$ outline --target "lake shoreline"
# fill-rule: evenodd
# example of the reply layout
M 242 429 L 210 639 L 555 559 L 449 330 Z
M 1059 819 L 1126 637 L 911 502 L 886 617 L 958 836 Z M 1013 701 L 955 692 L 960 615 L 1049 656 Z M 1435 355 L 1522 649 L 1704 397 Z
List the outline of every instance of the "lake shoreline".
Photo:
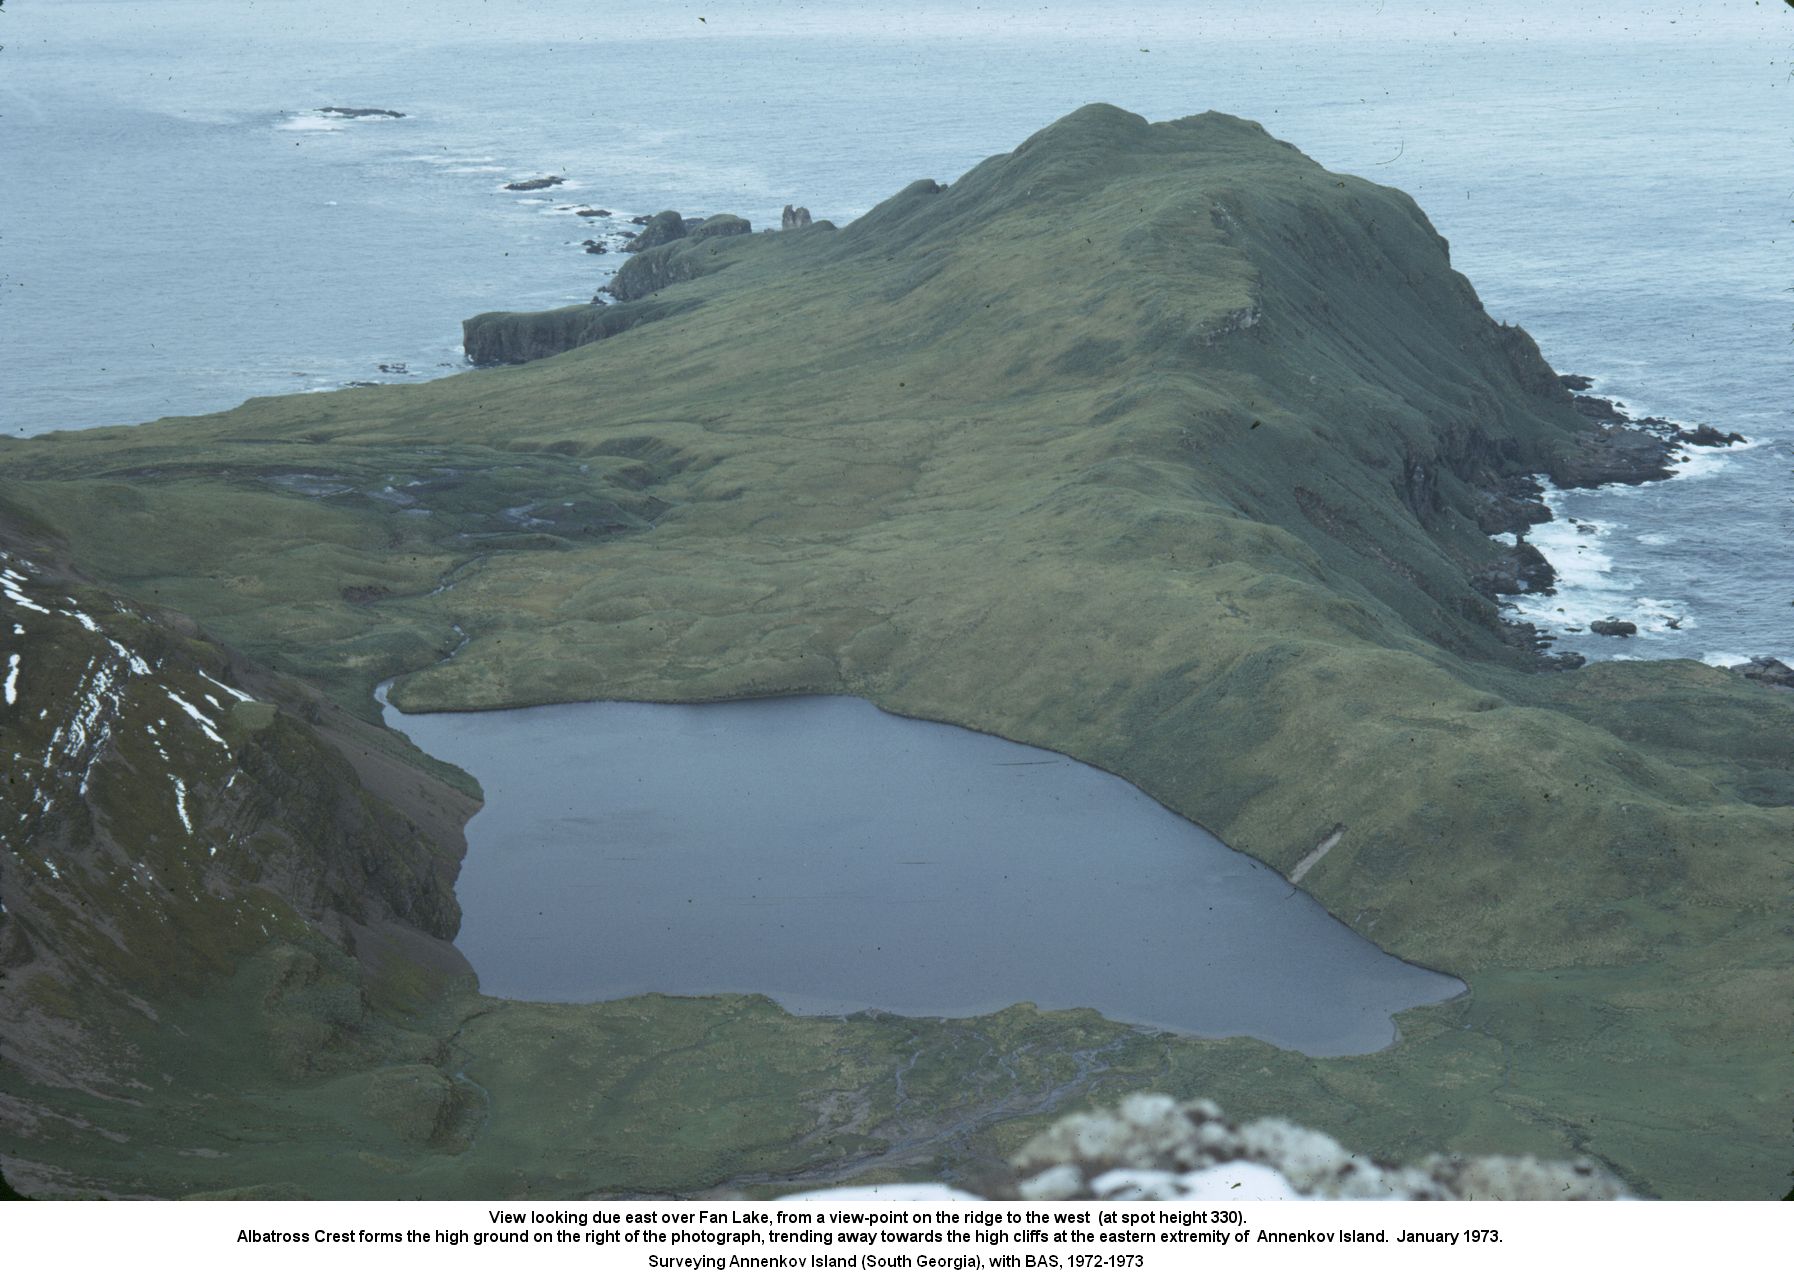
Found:
M 1394 1045 L 1393 1014 L 1467 994 L 1463 982 L 1396 960 L 1348 930 L 1284 880 L 1118 778 L 1066 757 L 950 726 L 900 717 L 854 696 L 813 696 L 706 705 L 572 703 L 481 715 L 387 716 L 387 725 L 482 783 L 488 802 L 471 823 L 457 893 L 464 915 L 457 941 L 491 995 L 516 1001 L 590 1003 L 640 995 L 765 994 L 800 1016 L 877 1013 L 930 1019 L 980 1017 L 1009 1004 L 1093 1009 L 1119 1024 L 1213 1039 L 1248 1034 L 1311 1056 L 1362 1054 Z M 777 900 L 819 889 L 833 899 L 819 909 Z M 717 786 L 741 793 L 708 816 Z M 665 915 L 634 935 L 639 914 Z M 792 858 L 791 835 L 812 847 Z M 1098 974 L 1113 959 L 1132 971 Z M 731 896 L 762 898 L 746 910 Z

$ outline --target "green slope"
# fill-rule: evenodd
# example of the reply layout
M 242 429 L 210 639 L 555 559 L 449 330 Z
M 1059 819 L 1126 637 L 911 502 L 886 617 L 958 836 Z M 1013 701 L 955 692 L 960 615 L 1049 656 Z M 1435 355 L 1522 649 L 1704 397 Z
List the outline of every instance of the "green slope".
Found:
M 1469 980 L 1469 1000 L 1406 1017 L 1404 1043 L 1378 1057 L 1317 1062 L 1259 1047 L 1110 1035 L 1127 1064 L 987 1093 L 953 1128 L 911 1138 L 872 1094 L 890 1091 L 893 1042 L 919 1030 L 948 1090 L 979 1089 L 981 1061 L 954 1061 L 953 1026 L 796 1021 L 733 1001 L 560 1010 L 494 1004 L 461 1035 L 494 1108 L 472 1145 L 424 1168 L 387 1154 L 395 1179 L 450 1193 L 499 1170 L 523 1192 L 627 1186 L 581 1163 L 605 1146 L 649 1144 L 665 1191 L 862 1163 L 819 1135 L 838 1109 L 870 1144 L 986 1162 L 1053 1102 L 1142 1083 L 1215 1096 L 1242 1114 L 1281 1111 L 1394 1155 L 1430 1147 L 1598 1154 L 1640 1188 L 1670 1195 L 1772 1197 L 1786 1173 L 1791 991 L 1787 941 L 1794 699 L 1694 664 L 1615 664 L 1542 675 L 1468 579 L 1491 559 L 1485 489 L 1518 472 L 1572 473 L 1592 437 L 1525 333 L 1490 320 L 1418 209 L 1403 193 L 1327 172 L 1252 124 L 1216 114 L 1154 125 L 1109 107 L 1087 107 L 945 187 L 919 181 L 850 226 L 667 244 L 631 260 L 632 295 L 598 340 L 524 365 L 415 386 L 256 401 L 217 416 L 4 444 L 0 501 L 53 527 L 85 569 L 124 591 L 180 608 L 251 657 L 310 679 L 365 716 L 382 677 L 405 709 L 468 709 L 601 697 L 684 700 L 804 691 L 861 693 L 886 707 L 1055 748 L 1109 769 L 1285 872 L 1339 827 L 1344 834 L 1302 881 L 1333 912 L 1389 950 Z M 590 310 L 475 319 L 495 346 L 525 358 L 591 339 Z M 583 1031 L 600 1068 L 643 1048 L 621 1103 L 582 1102 L 554 1048 Z M 553 1139 L 555 1101 L 575 1107 L 566 1159 L 527 1170 L 514 1161 Z M 1019 1055 L 1035 1055 L 1069 1027 L 1052 1015 L 1003 1025 Z M 753 1110 L 692 1145 L 669 1118 L 724 1107 Z M 702 1074 L 682 1066 L 697 1036 L 717 1058 Z M 753 1074 L 781 1056 L 792 1068 L 758 1089 Z

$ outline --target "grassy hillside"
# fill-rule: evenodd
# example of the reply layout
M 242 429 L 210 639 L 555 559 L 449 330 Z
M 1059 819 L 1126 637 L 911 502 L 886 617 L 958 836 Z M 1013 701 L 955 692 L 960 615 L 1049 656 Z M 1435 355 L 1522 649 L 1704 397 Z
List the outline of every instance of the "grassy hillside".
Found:
M 655 1190 L 840 1172 L 893 1145 L 944 1170 L 1001 1151 L 1056 1102 L 1137 1084 L 1217 1097 L 1243 1114 L 1280 1110 L 1395 1155 L 1430 1147 L 1597 1154 L 1640 1189 L 1672 1195 L 1770 1197 L 1784 1188 L 1794 978 L 1787 956 L 1794 699 L 1694 664 L 1613 664 L 1545 675 L 1469 581 L 1498 551 L 1485 534 L 1491 486 L 1516 473 L 1575 473 L 1592 435 L 1523 331 L 1491 321 L 1415 204 L 1400 192 L 1327 172 L 1248 122 L 1214 114 L 1154 125 L 1109 107 L 1087 107 L 944 187 L 919 181 L 850 226 L 667 244 L 634 258 L 624 315 L 481 316 L 495 346 L 538 361 L 420 385 L 256 401 L 216 416 L 0 444 L 0 504 L 52 527 L 84 569 L 133 596 L 176 607 L 252 658 L 307 679 L 365 718 L 382 677 L 404 709 L 471 709 L 601 697 L 676 700 L 829 691 L 1055 748 L 1119 773 L 1243 850 L 1287 872 L 1337 828 L 1344 834 L 1302 882 L 1339 917 L 1392 952 L 1468 979 L 1469 1000 L 1404 1017 L 1404 1042 L 1379 1057 L 1317 1062 L 1254 1045 L 1157 1039 L 1087 1022 L 1121 1063 L 991 1081 L 962 1029 L 997 1030 L 1022 1057 L 1061 1047 L 1064 1017 L 1024 1015 L 978 1026 L 793 1020 L 752 1001 L 666 1001 L 560 1009 L 485 1003 L 457 1039 L 494 1102 L 485 1132 L 429 1169 L 381 1151 L 419 1191 L 482 1191 L 504 1172 L 525 1193 L 629 1186 L 592 1166 L 593 1146 L 650 1145 Z M 879 1104 L 910 1037 L 971 1108 L 930 1136 Z M 562 1049 L 576 1036 L 595 1071 L 571 1075 Z M 853 1131 L 852 1150 L 821 1135 L 834 1119 Z

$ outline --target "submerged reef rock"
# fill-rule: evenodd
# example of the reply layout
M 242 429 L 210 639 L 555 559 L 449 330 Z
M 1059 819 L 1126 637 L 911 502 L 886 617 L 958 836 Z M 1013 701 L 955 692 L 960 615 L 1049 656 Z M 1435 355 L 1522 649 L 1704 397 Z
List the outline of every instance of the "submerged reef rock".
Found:
M 388 118 L 397 119 L 406 117 L 404 112 L 380 108 L 362 108 L 335 106 L 328 106 L 317 109 L 319 114 L 347 118 Z

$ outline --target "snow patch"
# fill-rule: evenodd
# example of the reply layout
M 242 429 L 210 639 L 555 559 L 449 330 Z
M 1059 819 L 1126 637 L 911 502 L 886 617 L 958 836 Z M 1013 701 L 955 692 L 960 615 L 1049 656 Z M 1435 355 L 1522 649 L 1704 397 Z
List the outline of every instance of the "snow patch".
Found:
M 227 685 L 206 673 L 200 670 L 200 676 L 221 690 L 242 702 L 257 702 L 253 697 L 242 691 Z
M 184 785 L 179 778 L 171 774 L 170 779 L 174 787 L 177 813 L 187 833 L 191 836 L 193 828 L 186 806 L 186 795 Z
M 108 643 L 117 655 L 124 660 L 132 673 L 136 675 L 148 675 L 152 669 L 146 661 L 115 640 L 107 638 Z
M 198 724 L 207 737 L 228 751 L 228 744 L 217 731 L 213 722 L 197 708 L 172 690 L 164 688 L 168 697 Z
M 0 573 L 0 593 L 4 594 L 8 600 L 25 609 L 48 615 L 52 611 L 25 597 L 18 587 L 25 582 L 24 577 L 9 569 L 2 569 Z
M 10 706 L 17 703 L 17 680 L 20 669 L 21 655 L 15 652 L 10 655 L 8 671 L 4 686 L 5 702 Z

